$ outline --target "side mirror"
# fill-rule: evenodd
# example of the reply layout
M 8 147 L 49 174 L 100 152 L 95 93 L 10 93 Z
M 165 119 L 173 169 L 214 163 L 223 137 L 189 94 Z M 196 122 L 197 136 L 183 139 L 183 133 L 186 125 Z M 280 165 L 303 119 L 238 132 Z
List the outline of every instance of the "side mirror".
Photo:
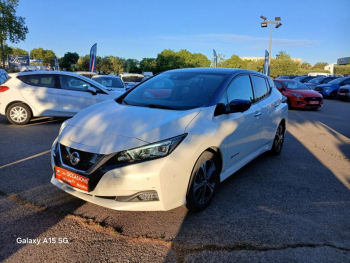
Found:
M 237 100 L 233 100 L 228 104 L 226 106 L 226 113 L 244 112 L 248 110 L 251 106 L 251 101 L 247 100 L 235 99 Z
M 93 94 L 91 95 L 97 95 L 97 90 L 93 87 L 89 86 L 88 85 L 87 90 Z

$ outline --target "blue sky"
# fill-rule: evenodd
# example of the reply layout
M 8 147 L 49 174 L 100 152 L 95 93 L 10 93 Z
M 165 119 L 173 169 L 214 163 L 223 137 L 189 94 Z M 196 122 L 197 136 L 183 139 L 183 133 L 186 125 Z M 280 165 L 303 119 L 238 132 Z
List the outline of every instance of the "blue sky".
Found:
M 176 51 L 186 49 L 192 52 L 199 52 L 211 59 L 213 47 L 218 53 L 230 57 L 233 53 L 242 56 L 264 56 L 264 50 L 268 49 L 269 29 L 260 27 L 261 20 L 260 15 L 264 15 L 269 19 L 273 20 L 275 16 L 281 16 L 283 26 L 273 30 L 272 56 L 282 49 L 294 57 L 298 57 L 312 64 L 321 61 L 335 63 L 337 58 L 350 56 L 350 21 L 349 16 L 350 0 L 305 0 L 301 1 L 269 0 L 240 1 L 234 0 L 229 1 L 223 0 L 210 1 L 204 0 L 166 0 L 160 1 L 150 0 L 146 1 L 138 0 L 127 1 L 111 0 L 34 0 L 20 0 L 17 14 L 25 17 L 29 32 L 26 41 L 15 45 L 26 50 L 39 47 L 46 49 L 51 49 L 60 57 L 66 52 L 76 52 L 80 55 L 88 54 L 91 47 L 94 43 L 98 43 L 98 56 L 112 55 L 127 58 L 141 59 L 145 57 L 155 57 L 164 49 L 172 49 Z

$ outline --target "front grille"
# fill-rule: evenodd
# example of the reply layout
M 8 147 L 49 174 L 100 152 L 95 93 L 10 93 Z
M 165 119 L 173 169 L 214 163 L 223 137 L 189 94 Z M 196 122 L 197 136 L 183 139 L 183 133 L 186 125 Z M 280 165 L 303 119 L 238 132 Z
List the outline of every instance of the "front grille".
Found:
M 322 101 L 322 98 L 318 97 L 308 97 L 303 99 L 305 100 L 305 101 L 309 103 L 311 101 Z
M 61 159 L 62 159 L 63 164 L 74 169 L 86 172 L 87 171 L 101 160 L 104 156 L 105 155 L 92 153 L 82 151 L 72 148 L 60 144 Z M 75 165 L 72 164 L 70 158 L 72 153 L 77 153 L 79 156 L 79 162 Z
M 339 89 L 339 93 L 349 93 L 349 89 Z

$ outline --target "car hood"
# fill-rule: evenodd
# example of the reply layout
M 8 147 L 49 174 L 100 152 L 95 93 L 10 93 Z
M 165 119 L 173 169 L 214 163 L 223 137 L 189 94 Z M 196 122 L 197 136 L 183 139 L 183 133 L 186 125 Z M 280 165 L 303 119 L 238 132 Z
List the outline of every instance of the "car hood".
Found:
M 121 105 L 113 100 L 110 100 L 84 109 L 67 122 L 69 123 L 59 136 L 59 142 L 69 147 L 75 148 L 80 150 L 104 154 L 115 152 L 140 146 L 174 137 L 185 133 L 187 127 L 190 123 L 200 112 L 200 108 L 184 111 L 179 111 Z
M 320 97 L 321 95 L 317 92 L 313 90 L 290 90 L 291 92 L 303 95 L 305 97 Z

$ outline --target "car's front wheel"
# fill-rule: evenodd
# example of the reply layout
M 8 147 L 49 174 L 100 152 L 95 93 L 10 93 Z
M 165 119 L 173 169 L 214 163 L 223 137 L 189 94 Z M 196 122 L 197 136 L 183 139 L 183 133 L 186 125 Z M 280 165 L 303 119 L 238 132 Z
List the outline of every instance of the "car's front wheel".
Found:
M 15 103 L 8 108 L 7 113 L 7 118 L 10 122 L 14 124 L 21 125 L 27 124 L 30 120 L 32 116 L 31 112 L 28 106 L 22 103 Z
M 277 129 L 273 143 L 272 148 L 270 151 L 271 154 L 276 155 L 280 154 L 281 151 L 283 146 L 284 141 L 285 131 L 283 126 L 282 123 L 280 123 Z
M 219 182 L 219 168 L 218 161 L 215 155 L 211 152 L 205 151 L 200 157 L 197 161 L 194 168 L 192 172 L 190 185 L 189 190 L 187 196 L 187 207 L 190 211 L 195 212 L 202 210 L 208 206 L 212 200 L 217 189 Z

